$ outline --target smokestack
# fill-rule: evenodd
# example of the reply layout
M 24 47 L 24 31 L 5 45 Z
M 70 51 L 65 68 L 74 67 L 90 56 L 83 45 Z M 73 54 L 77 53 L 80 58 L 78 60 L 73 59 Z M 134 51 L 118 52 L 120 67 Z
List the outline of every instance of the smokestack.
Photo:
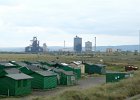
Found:
M 140 54 L 140 29 L 139 31 L 139 56 Z
M 95 39 L 95 50 L 94 50 L 96 53 L 96 36 Z
M 64 41 L 64 49 L 65 47 L 65 39 Z

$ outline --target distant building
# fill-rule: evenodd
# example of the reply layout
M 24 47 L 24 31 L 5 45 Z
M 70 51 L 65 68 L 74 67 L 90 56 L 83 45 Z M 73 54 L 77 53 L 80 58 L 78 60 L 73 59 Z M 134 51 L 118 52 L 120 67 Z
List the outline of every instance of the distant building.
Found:
M 122 50 L 121 49 L 117 49 L 117 52 L 122 52 Z
M 113 49 L 111 48 L 107 48 L 106 51 L 106 53 L 113 53 Z
M 138 55 L 138 50 L 134 50 L 134 55 Z
M 62 51 L 64 52 L 68 52 L 73 51 L 69 48 L 63 48 Z
M 82 50 L 82 38 L 81 38 L 77 36 L 74 38 L 74 51 L 77 52 L 81 52 Z
M 47 46 L 45 42 L 43 45 L 43 52 L 47 52 Z
M 88 52 L 92 52 L 92 42 L 88 41 L 86 42 L 85 43 L 85 51 Z
M 38 42 L 37 37 L 33 37 L 33 40 L 31 40 L 32 42 L 33 43 L 29 46 L 25 47 L 25 52 L 29 52 L 34 53 L 43 52 L 43 48 L 39 46 L 39 40 Z

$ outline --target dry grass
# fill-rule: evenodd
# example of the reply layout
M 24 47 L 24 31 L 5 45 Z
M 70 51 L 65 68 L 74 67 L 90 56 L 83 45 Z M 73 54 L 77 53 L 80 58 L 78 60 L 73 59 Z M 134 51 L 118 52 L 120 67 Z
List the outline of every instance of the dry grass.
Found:
M 104 84 L 101 86 L 99 86 L 91 88 L 84 90 L 74 89 L 70 90 L 66 90 L 57 95 L 48 97 L 36 97 L 32 100 L 124 100 L 125 98 L 133 96 L 140 93 L 140 72 L 139 70 L 138 72 L 136 72 L 133 78 L 123 80 L 119 82 L 115 83 Z M 38 61 L 36 60 L 49 61 L 56 60 L 56 57 L 60 57 L 59 58 L 58 60 L 62 62 L 69 62 L 75 60 L 83 60 L 88 62 L 97 63 L 98 63 L 100 59 L 104 59 L 104 63 L 111 64 L 109 63 L 122 64 L 133 64 L 139 67 L 140 69 L 140 57 L 138 56 L 120 56 L 122 55 L 116 56 L 105 56 L 95 57 L 77 56 L 68 56 L 60 55 L 56 56 L 45 54 L 0 54 L 0 61 L 7 61 L 11 60 L 22 61 L 26 60 L 31 61 Z M 113 68 L 113 66 L 109 67 L 112 68 Z M 120 68 L 117 69 L 120 70 Z M 115 70 L 117 70 L 116 68 Z
M 37 99 L 40 100 L 123 100 L 129 97 L 131 97 L 135 95 L 140 94 L 140 87 L 139 82 L 140 84 L 140 77 L 139 79 L 140 73 L 140 71 L 139 71 L 135 73 L 135 77 L 127 79 L 125 79 L 121 81 L 116 83 L 112 83 L 104 84 L 104 85 L 91 88 L 84 90 L 80 90 L 82 91 L 74 89 L 72 90 L 68 90 L 64 91 L 64 92 L 52 97 L 41 97 Z

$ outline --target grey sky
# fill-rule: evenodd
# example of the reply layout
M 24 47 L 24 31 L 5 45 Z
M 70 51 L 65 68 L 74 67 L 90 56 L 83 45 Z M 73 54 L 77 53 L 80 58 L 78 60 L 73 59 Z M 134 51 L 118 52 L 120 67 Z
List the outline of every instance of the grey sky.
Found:
M 0 35 L 1 33 L 0 42 L 0 47 L 23 47 L 29 45 L 30 41 L 33 36 L 37 36 L 41 43 L 41 46 L 45 42 L 49 46 L 53 45 L 58 46 L 62 46 L 65 39 L 67 46 L 73 46 L 73 38 L 77 35 L 83 38 L 83 43 L 89 40 L 93 42 L 94 37 L 97 36 L 97 45 L 121 45 L 138 44 L 138 30 L 140 30 L 140 19 L 139 21 L 140 15 L 140 0 L 0 0 Z

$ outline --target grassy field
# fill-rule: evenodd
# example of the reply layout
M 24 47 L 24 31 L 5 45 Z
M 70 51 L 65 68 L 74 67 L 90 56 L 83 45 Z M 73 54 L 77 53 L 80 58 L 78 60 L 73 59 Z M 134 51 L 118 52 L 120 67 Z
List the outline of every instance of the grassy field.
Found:
M 55 56 L 57 55 L 40 54 L 0 54 L 0 61 L 9 61 L 13 60 L 18 61 L 39 61 L 37 60 L 46 61 L 50 61 L 63 62 L 68 63 L 72 61 L 79 61 L 79 60 L 81 61 L 93 63 L 101 63 L 107 65 L 106 69 L 109 70 L 120 71 L 124 71 L 124 66 L 128 64 L 132 64 L 138 67 L 139 67 L 140 63 L 140 56 L 138 55 L 117 55 L 119 56 L 113 55 L 111 55 L 107 56 L 109 55 L 91 56 L 84 55 L 78 56 L 75 55 L 71 56 L 73 55 L 68 56 L 64 55 L 59 55 Z M 101 61 L 102 59 L 102 63 Z
M 92 56 L 82 55 L 78 56 L 74 55 L 57 55 L 41 54 L 0 54 L 0 61 L 14 60 L 19 61 L 27 60 L 34 61 L 40 60 L 47 61 L 57 60 L 63 62 L 69 62 L 75 60 L 79 60 L 87 62 L 97 63 L 101 63 L 100 60 L 102 59 L 103 61 L 102 63 L 113 64 L 138 64 L 136 63 L 140 64 L 139 62 L 140 60 L 140 56 L 138 55 L 117 55 L 119 56 L 113 55 L 111 55 L 107 56 L 109 55 L 102 56 L 104 55 L 96 56 Z
M 32 100 L 123 100 L 127 98 L 131 97 L 135 95 L 140 94 L 140 87 L 139 82 L 140 84 L 140 78 L 137 76 L 140 76 L 140 71 L 136 71 L 138 72 L 135 72 L 135 74 L 133 78 L 125 79 L 121 81 L 116 83 L 112 83 L 104 84 L 100 86 L 94 87 L 88 88 L 90 89 L 80 90 L 74 89 L 66 90 L 59 94 L 55 96 L 45 97 L 46 96 L 41 97 L 37 97 Z
M 116 83 L 112 83 L 104 84 L 101 86 L 99 86 L 91 88 L 85 90 L 81 90 L 73 89 L 67 90 L 55 96 L 47 97 L 36 97 L 32 100 L 124 100 L 124 99 L 135 95 L 140 94 L 140 84 L 139 86 L 140 80 L 140 71 L 137 71 L 134 76 L 133 78 L 126 79 Z M 140 68 L 140 56 L 138 55 L 108 55 L 92 56 L 82 55 L 78 56 L 74 55 L 67 56 L 63 55 L 57 55 L 39 54 L 0 54 L 0 61 L 8 61 L 12 60 L 19 61 L 26 61 L 24 60 L 32 61 L 36 61 L 40 60 L 45 61 L 50 61 L 65 62 L 67 63 L 73 61 L 77 61 L 81 60 L 85 62 L 98 63 L 106 64 L 107 65 L 106 69 L 108 70 L 119 71 L 124 71 L 124 66 L 128 64 L 132 64 Z M 102 62 L 99 61 L 103 60 L 102 61 Z

